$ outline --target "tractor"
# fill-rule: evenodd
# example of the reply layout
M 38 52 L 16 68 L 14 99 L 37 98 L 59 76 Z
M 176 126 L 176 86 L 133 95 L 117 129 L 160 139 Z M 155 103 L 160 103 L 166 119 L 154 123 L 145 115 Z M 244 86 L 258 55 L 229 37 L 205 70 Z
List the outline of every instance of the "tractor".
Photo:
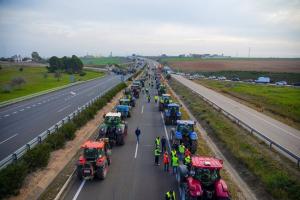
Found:
M 180 105 L 179 105 L 175 103 L 170 103 L 172 104 L 168 104 L 164 111 L 164 120 L 166 125 L 174 125 L 178 122 L 176 121 L 181 119 Z
M 197 141 L 198 137 L 196 131 L 195 133 L 194 128 L 195 122 L 191 120 L 177 120 L 177 125 L 176 129 L 174 128 L 171 129 L 171 140 L 172 146 L 173 148 L 178 149 L 178 146 L 182 143 L 183 143 L 185 147 L 189 148 L 189 149 L 193 154 L 196 152 L 197 148 Z
M 222 179 L 220 175 L 220 171 L 223 166 L 223 161 L 216 158 L 197 156 L 192 156 L 191 162 L 190 166 L 183 165 L 179 165 L 178 169 L 177 178 L 181 192 L 181 196 L 180 199 L 189 200 L 194 200 L 198 199 L 205 200 L 230 200 L 230 196 L 226 182 Z
M 119 106 L 118 104 L 115 108 L 116 112 L 122 113 L 121 114 L 121 118 L 123 119 L 131 117 L 131 103 L 129 99 L 128 99 L 123 98 L 119 100 Z
M 130 106 L 135 107 L 135 98 L 132 94 L 132 91 L 128 88 L 126 88 L 124 92 L 124 99 L 129 99 L 130 101 Z
M 98 141 L 86 141 L 81 147 L 83 150 L 83 152 L 78 161 L 77 160 L 77 165 L 76 170 L 77 176 L 80 180 L 85 179 L 92 179 L 96 177 L 102 180 L 106 177 L 111 160 L 110 161 L 111 151 L 108 138 L 102 138 Z
M 170 94 L 162 94 L 159 99 L 159 111 L 163 111 L 167 106 L 169 103 L 173 103 L 172 102 Z
M 140 85 L 137 85 L 133 84 L 132 86 L 131 84 L 131 90 L 133 95 L 136 99 L 139 98 L 139 94 L 141 89 L 139 86 Z
M 166 93 L 166 89 L 165 85 L 161 84 L 160 83 L 158 90 L 158 95 L 161 96 Z
M 116 113 L 108 112 L 104 117 L 104 121 L 100 126 L 98 138 L 109 138 L 109 141 L 112 148 L 115 144 L 118 145 L 124 145 L 124 138 L 127 134 L 127 129 L 128 129 L 127 125 L 121 118 L 121 113 Z

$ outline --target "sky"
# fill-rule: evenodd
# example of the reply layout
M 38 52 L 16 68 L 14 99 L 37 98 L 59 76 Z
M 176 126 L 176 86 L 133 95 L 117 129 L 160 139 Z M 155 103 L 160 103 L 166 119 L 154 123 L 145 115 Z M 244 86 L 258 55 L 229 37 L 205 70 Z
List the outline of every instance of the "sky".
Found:
M 232 56 L 247 57 L 250 49 L 250 57 L 300 57 L 300 0 L 155 0 L 0 0 L 0 57 L 6 57 L 18 54 L 29 56 L 32 51 L 37 51 L 42 57 L 73 55 L 81 56 L 86 54 L 93 55 L 108 56 L 111 51 L 114 56 L 127 56 L 133 53 L 141 55 L 158 55 L 162 54 L 173 55 L 195 53 L 214 53 Z

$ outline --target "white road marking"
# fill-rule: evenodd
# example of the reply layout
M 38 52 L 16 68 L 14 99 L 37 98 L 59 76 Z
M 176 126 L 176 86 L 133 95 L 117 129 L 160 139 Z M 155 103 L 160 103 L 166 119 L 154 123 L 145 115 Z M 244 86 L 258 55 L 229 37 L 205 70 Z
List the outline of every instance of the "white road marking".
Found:
M 18 111 L 20 111 L 21 112 L 25 110 L 23 109 L 22 109 Z
M 14 112 L 13 113 L 13 114 L 17 114 L 19 112 L 16 111 Z
M 32 107 L 29 106 L 25 108 L 29 109 Z
M 3 117 L 9 117 L 11 115 L 7 114 Z
M 68 108 L 69 107 L 71 106 L 69 105 L 68 105 L 63 108 L 57 111 L 58 112 L 60 112 Z
M 144 104 L 142 107 L 141 114 L 143 114 L 144 106 Z
M 39 102 L 38 105 L 39 103 L 39 105 L 43 103 Z
M 70 94 L 75 95 L 77 94 L 73 91 L 71 91 Z
M 6 142 L 14 137 L 18 135 L 19 134 L 15 134 L 6 139 L 1 142 L 0 143 L 1 144 L 5 143 Z
M 136 159 L 138 150 L 139 143 L 137 141 L 136 146 L 134 158 Z
M 79 196 L 80 192 L 82 189 L 86 181 L 87 180 L 83 180 L 75 195 L 72 200 L 76 200 L 78 197 Z

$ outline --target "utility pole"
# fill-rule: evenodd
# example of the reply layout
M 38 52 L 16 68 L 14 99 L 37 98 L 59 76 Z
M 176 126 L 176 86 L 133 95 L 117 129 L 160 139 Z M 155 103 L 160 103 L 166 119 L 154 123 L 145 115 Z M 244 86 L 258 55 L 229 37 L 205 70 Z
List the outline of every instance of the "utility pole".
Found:
M 250 58 L 250 56 L 251 48 L 249 46 L 248 53 L 248 58 Z

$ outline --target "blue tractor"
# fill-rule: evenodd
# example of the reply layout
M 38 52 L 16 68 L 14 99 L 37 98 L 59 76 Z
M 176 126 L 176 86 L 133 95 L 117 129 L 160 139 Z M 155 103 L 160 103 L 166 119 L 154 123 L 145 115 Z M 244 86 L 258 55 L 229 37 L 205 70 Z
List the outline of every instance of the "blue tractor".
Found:
M 175 103 L 171 103 L 167 105 L 164 111 L 164 120 L 166 125 L 174 125 L 178 122 L 176 121 L 181 119 L 180 105 L 179 105 Z
M 121 113 L 121 117 L 122 119 L 131 117 L 130 109 L 131 111 L 130 100 L 128 99 L 123 99 L 125 98 L 119 100 L 119 105 L 116 106 L 116 111 Z
M 191 120 L 177 120 L 177 125 L 176 129 L 174 128 L 171 129 L 171 139 L 172 147 L 176 149 L 178 149 L 178 147 L 182 142 L 186 148 L 190 148 L 189 149 L 193 154 L 196 152 L 197 148 L 197 141 L 198 137 L 197 134 L 194 129 L 195 122 Z

